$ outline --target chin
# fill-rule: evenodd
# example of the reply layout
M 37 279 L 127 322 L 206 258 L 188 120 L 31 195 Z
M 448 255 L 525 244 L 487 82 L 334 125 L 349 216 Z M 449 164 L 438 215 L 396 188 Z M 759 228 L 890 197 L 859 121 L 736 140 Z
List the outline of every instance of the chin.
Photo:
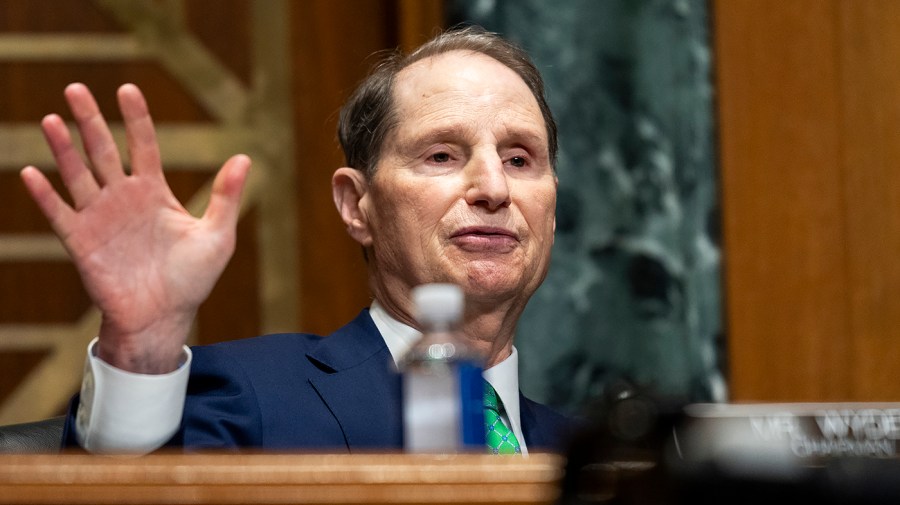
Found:
M 522 281 L 523 280 L 521 272 L 497 271 L 469 271 L 464 286 L 467 296 L 498 298 L 503 299 L 520 295 L 524 287 Z

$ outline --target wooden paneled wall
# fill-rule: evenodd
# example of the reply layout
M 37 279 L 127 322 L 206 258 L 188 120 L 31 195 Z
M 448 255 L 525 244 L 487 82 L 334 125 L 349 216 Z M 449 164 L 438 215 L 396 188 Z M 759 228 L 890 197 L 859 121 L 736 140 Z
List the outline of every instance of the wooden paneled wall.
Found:
M 418 45 L 443 25 L 441 0 L 305 0 L 301 2 L 261 0 L 128 0 L 0 0 L 0 99 L 0 298 L 0 422 L 28 421 L 58 413 L 78 385 L 84 342 L 96 324 L 76 273 L 48 235 L 49 228 L 18 179 L 17 171 L 27 162 L 52 172 L 46 151 L 40 149 L 39 118 L 52 111 L 68 114 L 61 94 L 65 84 L 78 80 L 90 85 L 109 120 L 119 121 L 113 93 L 122 82 L 137 82 L 144 90 L 164 140 L 163 153 L 171 186 L 184 203 L 200 193 L 227 152 L 249 151 L 255 160 L 255 181 L 240 224 L 237 253 L 198 318 L 195 343 L 248 337 L 264 331 L 301 330 L 328 334 L 353 316 L 370 301 L 360 249 L 346 234 L 331 201 L 330 176 L 343 162 L 335 135 L 338 108 L 373 62 L 368 56 L 377 50 Z M 180 53 L 177 43 L 196 44 L 190 52 Z M 76 346 L 57 345 L 71 332 Z
M 886 0 L 725 0 L 713 2 L 716 81 L 718 101 L 724 226 L 726 298 L 731 392 L 734 400 L 796 401 L 900 400 L 900 240 L 900 30 L 900 2 Z
M 728 0 L 713 3 L 725 251 L 725 274 L 731 393 L 734 400 L 894 400 L 899 399 L 900 329 L 900 30 L 900 3 L 888 0 Z M 296 196 L 298 329 L 328 333 L 353 315 L 369 301 L 360 249 L 346 235 L 330 201 L 329 180 L 333 169 L 343 163 L 334 136 L 337 108 L 372 62 L 367 57 L 373 50 L 417 43 L 440 25 L 440 2 L 319 0 L 287 3 L 288 8 Z M 145 83 L 156 119 L 174 123 L 212 121 L 205 109 L 157 65 L 145 60 L 87 63 L 67 59 L 53 62 L 0 61 L 0 122 L 31 128 L 49 111 L 64 111 L 61 88 L 74 79 L 90 83 L 110 117 L 117 117 L 112 99 L 115 86 L 126 81 Z M 78 317 L 89 305 L 73 270 L 67 263 L 36 258 L 14 264 L 0 263 L 0 324 L 62 323 Z M 199 317 L 198 342 L 243 337 L 260 332 L 266 294 L 259 292 L 259 228 L 252 209 L 241 224 L 239 252 Z M 254 81 L 251 39 L 261 29 L 250 25 L 251 0 L 186 0 L 186 21 L 192 30 L 245 84 Z M 0 34 L 87 32 L 120 34 L 125 30 L 91 0 L 36 1 L 1 0 Z M 48 231 L 44 221 L 25 195 L 12 165 L 0 169 L 0 233 L 17 234 Z M 54 350 L 1 344 L 0 349 L 0 403 Z M 201 169 L 174 171 L 169 178 L 183 199 L 194 193 L 207 177 Z M 54 412 L 21 412 L 22 421 Z

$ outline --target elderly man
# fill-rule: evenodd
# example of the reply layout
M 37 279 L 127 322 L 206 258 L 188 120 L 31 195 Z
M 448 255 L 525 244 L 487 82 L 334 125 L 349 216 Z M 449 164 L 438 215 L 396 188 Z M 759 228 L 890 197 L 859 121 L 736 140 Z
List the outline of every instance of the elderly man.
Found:
M 234 156 L 219 169 L 205 216 L 195 220 L 176 200 L 165 182 L 154 130 L 145 101 L 137 87 L 124 84 L 117 94 L 124 119 L 132 171 L 126 175 L 109 129 L 87 87 L 74 83 L 64 93 L 76 120 L 90 165 L 85 165 L 59 115 L 44 118 L 42 127 L 74 205 L 69 206 L 34 167 L 25 167 L 21 177 L 76 264 L 89 295 L 103 314 L 98 337 L 90 346 L 81 396 L 74 401 L 66 432 L 67 441 L 95 452 L 148 452 L 167 444 L 196 448 L 231 447 L 349 450 L 402 447 L 400 380 L 393 366 L 419 335 L 409 291 L 422 283 L 445 282 L 461 285 L 466 300 L 462 336 L 486 358 L 484 375 L 504 406 L 503 418 L 514 434 L 514 451 L 561 449 L 570 422 L 519 394 L 514 331 L 525 304 L 546 276 L 554 234 L 557 179 L 555 173 L 556 127 L 543 94 L 541 76 L 523 51 L 499 37 L 475 28 L 444 33 L 407 56 L 395 55 L 383 62 L 359 87 L 342 111 L 339 133 L 349 166 L 337 169 L 331 181 L 335 203 L 349 233 L 364 248 L 374 302 L 356 318 L 327 338 L 303 334 L 273 335 L 190 349 L 184 345 L 199 305 L 205 300 L 233 251 L 239 199 L 251 163 L 245 155 Z

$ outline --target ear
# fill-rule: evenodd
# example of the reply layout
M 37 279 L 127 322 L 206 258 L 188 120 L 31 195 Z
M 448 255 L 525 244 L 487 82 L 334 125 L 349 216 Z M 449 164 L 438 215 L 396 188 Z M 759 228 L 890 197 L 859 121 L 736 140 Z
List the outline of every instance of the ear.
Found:
M 362 171 L 347 167 L 341 167 L 334 172 L 332 179 L 332 189 L 334 202 L 339 213 L 346 226 L 350 236 L 364 247 L 371 246 L 372 238 L 369 228 L 368 217 L 361 203 L 367 195 L 368 189 L 368 182 L 365 175 Z

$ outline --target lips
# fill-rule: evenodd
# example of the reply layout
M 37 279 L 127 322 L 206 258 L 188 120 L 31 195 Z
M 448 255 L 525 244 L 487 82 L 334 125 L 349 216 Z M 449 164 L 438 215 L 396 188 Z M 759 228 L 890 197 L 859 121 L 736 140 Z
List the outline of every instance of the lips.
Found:
M 460 229 L 451 234 L 450 241 L 465 251 L 474 252 L 496 252 L 498 253 L 507 252 L 513 249 L 518 245 L 519 239 L 518 234 L 505 228 L 489 226 L 468 226 Z

